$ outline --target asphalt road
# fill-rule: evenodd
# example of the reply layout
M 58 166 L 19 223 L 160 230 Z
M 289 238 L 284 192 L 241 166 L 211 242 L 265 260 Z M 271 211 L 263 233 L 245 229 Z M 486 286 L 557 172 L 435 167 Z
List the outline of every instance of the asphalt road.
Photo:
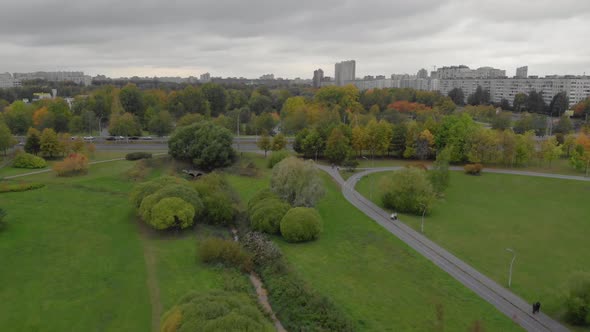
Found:
M 528 331 L 569 331 L 566 327 L 541 312 L 532 316 L 532 305 L 482 274 L 450 253 L 400 221 L 391 220 L 389 213 L 385 211 L 358 193 L 354 188 L 356 182 L 365 175 L 378 172 L 400 169 L 402 167 L 388 167 L 366 170 L 352 176 L 345 182 L 338 171 L 328 166 L 321 166 L 317 166 L 332 176 L 341 186 L 344 197 L 351 203 L 383 227 L 466 286 L 522 327 Z M 563 178 L 588 181 L 588 178 L 556 175 L 527 172 L 512 172 L 508 170 L 486 170 L 486 172 L 503 173 L 536 176 Z

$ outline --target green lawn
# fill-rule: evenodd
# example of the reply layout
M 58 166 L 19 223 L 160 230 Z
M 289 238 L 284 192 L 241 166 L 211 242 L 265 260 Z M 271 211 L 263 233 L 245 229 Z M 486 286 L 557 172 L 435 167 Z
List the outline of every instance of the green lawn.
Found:
M 7 229 L 0 233 L 0 254 L 2 265 L 0 276 L 0 331 L 150 331 L 152 315 L 146 264 L 144 257 L 144 246 L 150 246 L 155 267 L 155 283 L 159 291 L 159 300 L 163 313 L 188 292 L 227 288 L 253 292 L 246 277 L 234 270 L 207 267 L 196 261 L 198 239 L 212 232 L 228 232 L 205 227 L 198 227 L 179 236 L 147 235 L 142 239 L 133 209 L 128 200 L 128 193 L 133 185 L 122 174 L 135 163 L 127 161 L 118 161 L 90 166 L 89 175 L 61 179 L 51 172 L 27 177 L 22 180 L 46 183 L 46 187 L 34 191 L 0 194 L 0 204 L 7 212 Z
M 590 242 L 587 237 L 590 232 L 590 206 L 588 202 L 590 183 L 565 180 L 485 173 L 480 177 L 469 176 L 459 172 L 451 172 L 451 185 L 444 198 L 435 207 L 431 215 L 425 218 L 425 232 L 427 236 L 502 285 L 507 286 L 508 268 L 512 255 L 504 249 L 511 248 L 517 252 L 512 282 L 512 290 L 528 301 L 540 301 L 544 311 L 558 318 L 561 312 L 561 297 L 564 286 L 571 274 L 577 271 L 590 271 Z M 373 200 L 381 206 L 379 179 L 389 173 L 382 173 L 366 177 L 358 182 L 357 189 L 368 198 L 372 181 L 376 182 Z M 401 220 L 418 230 L 420 226 L 420 217 L 400 215 Z
M 342 196 L 336 185 L 324 176 L 328 195 L 319 203 L 318 208 L 324 220 L 324 231 L 318 241 L 304 244 L 289 244 L 277 238 L 277 242 L 281 247 L 288 261 L 302 277 L 317 290 L 330 297 L 334 302 L 351 316 L 361 331 L 424 331 L 433 330 L 436 306 L 442 304 L 446 331 L 466 331 L 472 322 L 480 319 L 487 331 L 510 331 L 521 329 L 493 307 L 386 231 L 347 202 Z M 268 186 L 268 177 L 250 178 L 230 176 L 229 180 L 240 192 L 244 201 L 260 188 Z

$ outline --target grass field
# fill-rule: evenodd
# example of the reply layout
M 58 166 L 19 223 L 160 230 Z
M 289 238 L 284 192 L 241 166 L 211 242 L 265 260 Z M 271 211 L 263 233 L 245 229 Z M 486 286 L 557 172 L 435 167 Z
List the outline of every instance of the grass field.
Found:
M 52 172 L 26 177 L 27 181 L 42 182 L 48 184 L 43 189 L 25 192 L 0 194 L 0 204 L 7 212 L 8 227 L 0 233 L 0 254 L 2 265 L 0 276 L 0 331 L 150 331 L 152 318 L 150 288 L 156 287 L 159 295 L 157 301 L 162 314 L 189 291 L 228 288 L 251 291 L 246 277 L 232 270 L 206 267 L 197 261 L 197 241 L 204 235 L 218 230 L 201 227 L 180 236 L 142 236 L 127 195 L 133 184 L 122 175 L 134 162 L 118 161 L 90 166 L 89 175 L 69 178 L 57 178 Z M 152 283 L 149 282 L 147 260 L 152 262 Z M 152 253 L 149 259 L 143 258 L 146 247 Z
M 444 312 L 445 331 L 466 331 L 474 321 L 481 320 L 486 331 L 510 331 L 521 329 L 490 305 L 390 234 L 351 205 L 345 201 L 336 185 L 324 176 L 328 195 L 317 205 L 324 222 L 324 231 L 318 241 L 304 244 L 289 244 L 276 237 L 287 259 L 297 272 L 317 290 L 331 298 L 334 302 L 352 317 L 360 331 L 432 331 L 436 320 L 435 307 L 441 305 Z M 259 189 L 269 186 L 268 171 L 258 178 L 229 177 L 230 182 L 241 192 L 244 202 Z
M 512 255 L 504 249 L 511 248 L 517 252 L 512 281 L 512 290 L 528 301 L 540 301 L 544 311 L 558 318 L 561 313 L 561 298 L 564 287 L 570 275 L 577 271 L 590 272 L 590 242 L 587 237 L 590 232 L 590 206 L 588 202 L 590 183 L 565 180 L 485 173 L 480 177 L 469 176 L 459 172 L 451 172 L 451 185 L 445 194 L 445 198 L 436 205 L 431 215 L 425 218 L 425 232 L 427 236 L 502 285 L 507 286 L 508 268 Z M 389 173 L 380 173 L 363 178 L 357 185 L 357 190 L 369 198 L 372 180 L 376 183 L 373 200 L 380 205 L 381 192 L 378 184 L 380 178 Z M 400 219 L 415 229 L 420 229 L 420 217 L 400 215 Z

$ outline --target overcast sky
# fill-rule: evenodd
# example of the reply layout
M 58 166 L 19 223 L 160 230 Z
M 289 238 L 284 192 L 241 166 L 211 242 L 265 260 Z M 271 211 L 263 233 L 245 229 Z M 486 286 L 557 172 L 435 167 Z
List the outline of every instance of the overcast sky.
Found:
M 314 69 L 323 68 L 326 76 L 334 76 L 334 62 L 350 59 L 356 59 L 357 76 L 402 73 L 414 74 L 423 67 L 431 71 L 434 66 L 466 64 L 471 67 L 490 66 L 507 70 L 507 75 L 512 76 L 517 66 L 528 65 L 530 75 L 590 73 L 590 0 L 288 0 L 91 0 L 0 0 L 0 72 L 80 70 L 92 75 L 103 74 L 113 77 L 126 76 L 195 76 L 208 71 L 214 76 L 257 77 L 266 73 L 274 73 L 276 77 L 311 78 Z

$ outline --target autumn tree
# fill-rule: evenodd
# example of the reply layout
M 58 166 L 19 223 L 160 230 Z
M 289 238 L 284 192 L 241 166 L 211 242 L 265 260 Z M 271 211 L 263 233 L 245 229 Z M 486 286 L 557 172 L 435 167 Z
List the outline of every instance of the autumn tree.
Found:
M 281 133 L 280 133 L 273 137 L 273 138 L 271 146 L 271 150 L 274 151 L 278 151 L 283 149 L 286 147 L 287 143 L 286 137 Z
M 33 124 L 37 129 L 42 130 L 46 128 L 53 128 L 54 126 L 54 115 L 48 111 L 47 107 L 42 107 L 38 109 L 33 113 Z
M 503 164 L 511 167 L 514 165 L 516 157 L 516 150 L 517 138 L 515 133 L 511 129 L 507 129 L 498 134 L 499 145 L 500 151 L 500 159 Z
M 561 145 L 560 147 L 555 136 L 549 137 L 541 143 L 541 148 L 540 152 L 541 158 L 551 166 L 552 161 L 558 158 L 562 153 Z
M 110 135 L 118 135 L 127 137 L 132 136 L 141 135 L 141 127 L 133 114 L 127 112 L 122 115 L 117 115 L 112 117 L 110 122 L 109 131 Z
M 329 161 L 336 164 L 340 164 L 346 159 L 350 152 L 350 146 L 348 138 L 343 134 L 341 129 L 337 128 L 334 128 L 331 133 L 327 141 L 326 145 L 325 154 Z
M 470 162 L 479 163 L 493 163 L 498 160 L 499 152 L 499 143 L 496 135 L 498 131 L 483 128 L 479 128 L 470 134 L 467 140 L 467 157 Z
M 366 147 L 366 140 L 367 142 L 366 136 L 366 132 L 364 128 L 360 126 L 357 126 L 352 129 L 352 141 L 351 143 L 354 150 L 357 151 L 359 156 L 362 156 L 362 152 Z
M 536 142 L 535 141 L 535 135 L 533 131 L 528 131 L 523 134 L 517 135 L 516 145 L 515 164 L 519 166 L 526 166 L 529 162 L 534 154 Z
M 42 132 L 40 139 L 40 150 L 43 155 L 52 158 L 56 156 L 60 153 L 60 146 L 57 134 L 53 129 L 49 128 L 45 128 Z
M 41 133 L 36 129 L 31 127 L 28 131 L 26 140 L 24 148 L 25 152 L 36 155 L 40 152 L 41 149 L 40 144 L 40 139 Z
M 267 132 L 265 131 L 263 131 L 262 135 L 258 138 L 257 145 L 258 148 L 264 151 L 265 155 L 265 159 L 267 155 L 267 151 L 270 150 L 272 146 L 270 138 Z
M 573 167 L 579 170 L 585 170 L 586 175 L 587 177 L 589 172 L 590 166 L 590 137 L 584 133 L 580 133 L 576 141 L 576 146 L 574 151 L 570 159 L 570 162 Z
M 415 156 L 422 160 L 428 159 L 433 152 L 434 141 L 434 137 L 428 129 L 424 129 L 424 130 L 420 132 L 416 138 L 414 145 L 415 145 Z

